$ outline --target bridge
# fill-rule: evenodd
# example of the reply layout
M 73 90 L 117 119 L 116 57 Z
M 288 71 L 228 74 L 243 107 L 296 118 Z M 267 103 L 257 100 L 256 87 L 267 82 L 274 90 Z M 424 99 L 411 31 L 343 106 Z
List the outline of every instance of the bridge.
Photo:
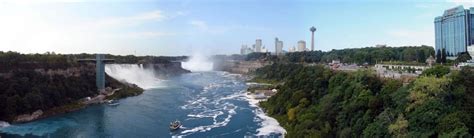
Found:
M 105 58 L 105 54 L 96 54 L 96 58 L 94 59 L 78 59 L 77 62 L 83 62 L 88 63 L 86 62 L 92 63 L 96 63 L 96 85 L 99 91 L 101 91 L 105 90 L 105 63 L 110 63 L 116 61 L 113 59 L 107 59 Z

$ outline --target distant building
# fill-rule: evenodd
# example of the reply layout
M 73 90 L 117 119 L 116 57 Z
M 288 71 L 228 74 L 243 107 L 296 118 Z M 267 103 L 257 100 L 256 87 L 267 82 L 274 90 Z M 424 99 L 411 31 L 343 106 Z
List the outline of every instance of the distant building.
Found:
M 288 52 L 296 52 L 296 48 L 295 47 L 291 47 L 291 49 L 290 47 Z
M 387 46 L 386 44 L 378 44 L 374 46 L 377 48 L 383 48 Z
M 267 50 L 265 46 L 263 46 L 260 52 L 267 53 L 268 52 L 268 48 Z
M 275 38 L 275 54 L 278 55 L 282 55 L 283 53 L 283 42 L 281 41 L 277 38 Z
M 255 50 L 255 52 L 262 52 L 262 49 L 261 51 L 262 47 L 262 40 L 260 39 L 256 39 Z
M 431 67 L 436 61 L 432 55 L 430 55 L 430 57 L 426 59 L 426 61 L 425 62 Z
M 460 52 L 466 52 L 466 46 L 474 44 L 474 8 L 466 9 L 465 10 L 463 6 L 459 6 L 454 8 L 446 10 L 442 16 L 439 16 L 434 19 L 435 29 L 435 52 L 442 51 L 442 48 L 446 50 L 447 57 L 453 57 L 457 56 Z
M 297 50 L 298 52 L 302 52 L 306 50 L 306 42 L 302 40 L 301 40 L 299 41 L 298 42 L 298 46 Z
M 241 50 L 241 55 L 246 55 L 251 53 L 255 51 L 254 50 L 246 45 L 242 45 Z

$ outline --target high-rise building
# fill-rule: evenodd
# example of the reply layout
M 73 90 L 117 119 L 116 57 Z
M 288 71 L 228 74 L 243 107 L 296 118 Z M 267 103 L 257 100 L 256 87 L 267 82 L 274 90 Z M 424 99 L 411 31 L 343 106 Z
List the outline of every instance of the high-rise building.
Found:
M 298 52 L 302 52 L 306 50 L 306 42 L 302 40 L 300 40 L 299 42 L 298 40 L 298 45 L 297 50 Z
M 255 50 L 255 52 L 262 52 L 261 47 L 262 49 L 262 40 L 260 39 L 256 39 Z
M 283 42 L 281 41 L 277 38 L 275 38 L 275 54 L 278 55 L 282 55 L 283 53 Z
M 465 10 L 463 6 L 459 6 L 454 8 L 446 10 L 442 16 L 436 17 L 434 21 L 435 27 L 435 46 L 436 52 L 441 51 L 444 49 L 446 50 L 446 55 L 449 57 L 453 57 L 457 56 L 461 52 L 466 52 L 466 47 L 470 45 L 474 44 L 474 8 L 466 9 Z

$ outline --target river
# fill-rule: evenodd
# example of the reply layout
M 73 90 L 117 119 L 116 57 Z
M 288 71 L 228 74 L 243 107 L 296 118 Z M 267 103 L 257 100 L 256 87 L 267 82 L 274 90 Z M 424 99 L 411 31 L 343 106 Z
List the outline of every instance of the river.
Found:
M 168 80 L 155 80 L 153 87 L 146 89 L 144 93 L 140 95 L 119 100 L 120 105 L 116 106 L 102 105 L 96 105 L 74 112 L 22 124 L 13 124 L 4 128 L 0 128 L 0 137 L 6 137 L 124 137 L 234 137 L 241 138 L 245 136 L 255 136 L 264 135 L 274 137 L 280 136 L 286 131 L 279 126 L 276 120 L 265 115 L 260 108 L 256 106 L 256 101 L 249 100 L 245 93 L 247 86 L 243 80 L 237 75 L 221 72 L 210 71 L 212 72 L 201 72 L 185 74 Z M 182 129 L 172 132 L 168 128 L 169 123 L 175 120 L 180 120 L 183 124 Z

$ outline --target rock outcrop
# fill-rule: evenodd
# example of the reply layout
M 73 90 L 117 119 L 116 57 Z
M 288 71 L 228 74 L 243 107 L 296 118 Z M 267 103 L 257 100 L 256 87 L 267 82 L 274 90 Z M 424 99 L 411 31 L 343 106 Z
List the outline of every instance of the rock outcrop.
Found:
M 24 122 L 27 122 L 38 119 L 38 118 L 42 116 L 40 115 L 43 115 L 43 111 L 42 110 L 38 110 L 36 111 L 31 114 L 24 114 L 17 116 L 15 120 L 13 121 L 16 122 L 20 123 Z

